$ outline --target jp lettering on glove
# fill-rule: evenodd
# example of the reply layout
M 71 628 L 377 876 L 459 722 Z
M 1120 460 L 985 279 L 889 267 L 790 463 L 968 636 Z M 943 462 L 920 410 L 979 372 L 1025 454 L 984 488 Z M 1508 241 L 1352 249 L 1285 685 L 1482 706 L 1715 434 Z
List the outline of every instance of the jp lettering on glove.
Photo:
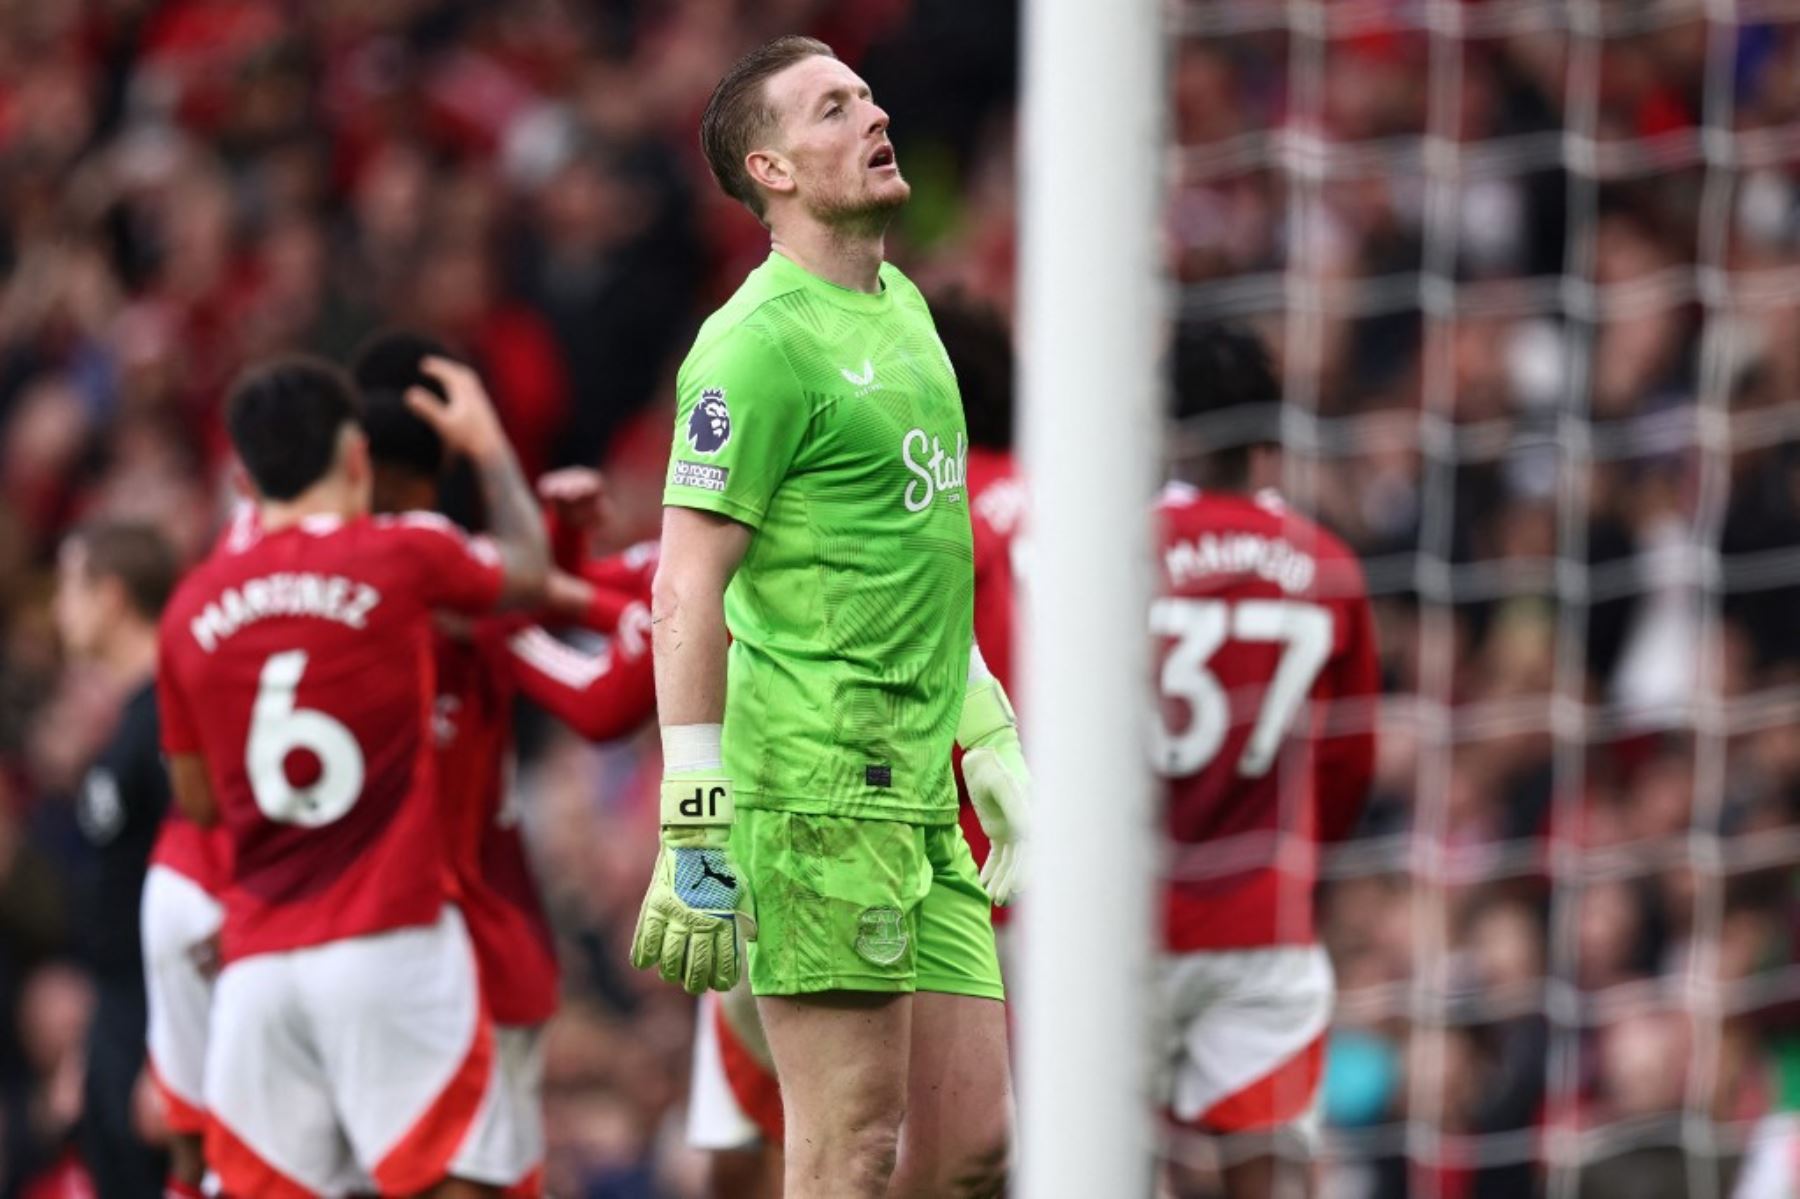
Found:
M 741 970 L 740 925 L 744 941 L 755 939 L 755 921 L 748 915 L 748 894 L 727 848 L 733 816 L 732 781 L 717 770 L 666 775 L 661 787 L 661 847 L 633 937 L 631 962 L 640 969 L 656 968 L 661 976 L 693 994 L 733 988 Z

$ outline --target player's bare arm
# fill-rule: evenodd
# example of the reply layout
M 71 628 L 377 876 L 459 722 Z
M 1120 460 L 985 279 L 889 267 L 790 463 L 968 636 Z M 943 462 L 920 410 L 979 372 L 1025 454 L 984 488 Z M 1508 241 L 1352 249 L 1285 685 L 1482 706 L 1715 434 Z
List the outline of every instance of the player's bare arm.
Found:
M 204 827 L 211 827 L 218 822 L 218 808 L 204 760 L 200 753 L 168 755 L 166 764 L 172 791 L 179 810 L 193 822 Z
M 749 544 L 750 528 L 725 518 L 674 507 L 665 510 L 662 556 L 652 589 L 654 671 L 664 749 L 660 851 L 632 941 L 631 962 L 640 969 L 656 968 L 663 977 L 697 995 L 706 989 L 729 990 L 740 976 L 740 940 L 756 939 L 747 893 L 728 854 L 734 811 L 732 782 L 723 770 L 721 745 L 728 640 L 723 611 L 724 590 Z
M 507 606 L 526 606 L 543 601 L 549 570 L 548 541 L 536 501 L 478 375 L 469 366 L 439 357 L 430 357 L 420 367 L 442 384 L 446 398 L 441 400 L 424 388 L 413 388 L 406 396 L 411 409 L 434 427 L 448 448 L 466 456 L 474 467 L 488 512 L 491 536 L 501 555 L 505 579 L 502 600 Z
M 663 727 L 721 723 L 724 711 L 728 638 L 723 611 L 724 592 L 750 544 L 751 528 L 729 518 L 696 509 L 670 507 L 665 509 L 661 555 L 652 591 L 652 636 L 659 718 Z
M 589 610 L 594 602 L 596 590 L 593 585 L 585 580 L 553 568 L 546 582 L 545 606 L 550 611 L 565 618 L 576 619 Z
M 605 524 L 605 482 L 600 472 L 588 467 L 566 467 L 538 477 L 535 492 L 544 505 L 552 531 L 552 565 L 546 588 L 545 607 L 562 618 L 579 621 L 589 612 L 595 600 L 596 588 L 572 572 L 587 555 L 593 534 Z
M 604 477 L 599 471 L 586 467 L 566 467 L 541 475 L 537 481 L 537 494 L 554 514 L 557 523 L 585 536 L 601 528 L 607 521 L 607 495 Z

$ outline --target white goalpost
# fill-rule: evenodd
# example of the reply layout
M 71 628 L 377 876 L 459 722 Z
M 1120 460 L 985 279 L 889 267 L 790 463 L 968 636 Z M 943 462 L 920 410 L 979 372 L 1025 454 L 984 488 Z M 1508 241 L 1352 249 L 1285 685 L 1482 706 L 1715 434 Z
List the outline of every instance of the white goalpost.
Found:
M 1037 790 L 1033 885 L 1024 900 L 1020 1017 L 1021 1147 L 1018 1196 L 1142 1196 L 1149 1187 L 1152 1140 L 1142 1077 L 1151 901 L 1151 787 L 1144 747 L 1150 501 L 1156 482 L 1162 294 L 1156 260 L 1164 100 L 1161 9 L 1147 0 L 1032 0 L 1025 9 L 1020 361 L 1025 464 L 1034 500 L 1024 604 L 1025 729 Z

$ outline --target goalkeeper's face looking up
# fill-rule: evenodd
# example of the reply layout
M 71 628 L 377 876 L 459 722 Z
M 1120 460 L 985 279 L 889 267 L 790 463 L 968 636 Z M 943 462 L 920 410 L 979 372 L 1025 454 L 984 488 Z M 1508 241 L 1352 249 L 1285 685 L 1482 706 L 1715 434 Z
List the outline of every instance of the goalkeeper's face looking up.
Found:
M 802 223 L 832 226 L 858 235 L 878 235 L 911 193 L 888 137 L 888 114 L 874 102 L 868 85 L 822 43 L 806 38 L 784 37 L 764 45 L 737 62 L 716 88 L 701 122 L 701 144 L 721 189 L 747 205 L 771 230 Z

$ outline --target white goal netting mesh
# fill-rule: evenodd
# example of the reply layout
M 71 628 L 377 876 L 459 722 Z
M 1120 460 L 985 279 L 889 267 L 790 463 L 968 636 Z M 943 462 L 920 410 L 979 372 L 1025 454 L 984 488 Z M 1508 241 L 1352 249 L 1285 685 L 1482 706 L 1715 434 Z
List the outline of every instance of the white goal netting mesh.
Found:
M 1341 987 L 1325 1082 L 1326 1196 L 1783 1196 L 1800 1188 L 1800 886 L 1800 3 L 1771 0 L 1188 0 L 1169 9 L 1173 94 L 1168 247 L 1184 317 L 1248 320 L 1278 348 L 1284 375 L 1290 497 L 1340 531 L 1364 557 L 1379 619 L 1385 679 L 1377 792 L 1356 837 L 1327 858 L 1320 919 Z M 1171 1134 L 1175 1160 L 1198 1149 Z

